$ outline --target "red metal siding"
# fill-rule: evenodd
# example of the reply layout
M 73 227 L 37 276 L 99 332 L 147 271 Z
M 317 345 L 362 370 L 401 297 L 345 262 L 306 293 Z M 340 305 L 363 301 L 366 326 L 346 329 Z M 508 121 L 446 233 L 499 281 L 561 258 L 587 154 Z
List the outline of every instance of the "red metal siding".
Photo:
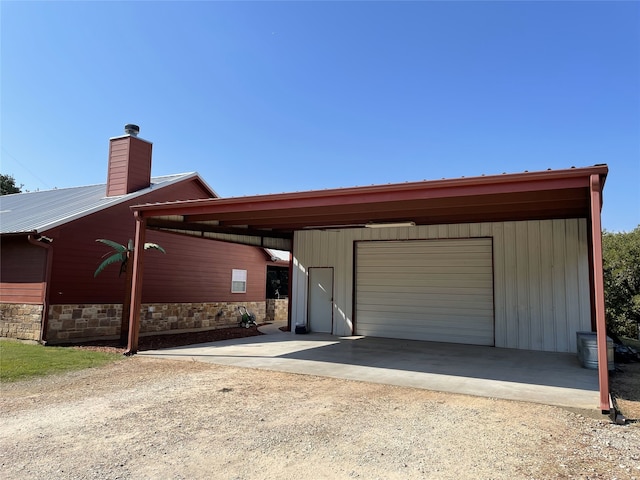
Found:
M 41 304 L 45 285 L 46 261 L 46 251 L 29 243 L 26 236 L 17 237 L 3 237 L 0 251 L 0 302 L 7 303 Z
M 134 137 L 129 137 L 130 143 L 129 173 L 127 181 L 127 193 L 133 192 L 150 186 L 152 151 L 152 144 Z
M 152 251 L 147 251 L 145 256 L 143 290 L 143 303 L 174 302 L 195 302 L 218 301 L 238 302 L 263 301 L 266 296 L 266 261 L 261 249 L 229 243 L 206 240 L 161 232 L 148 231 L 146 241 L 158 243 L 166 249 L 167 255 Z M 247 270 L 247 292 L 242 294 L 231 293 L 232 268 Z
M 121 139 L 115 139 L 110 141 L 109 152 L 109 157 L 107 179 L 107 196 L 121 195 L 126 193 L 126 180 L 128 164 L 129 148 L 129 143 L 125 137 Z
M 236 301 L 260 301 L 265 299 L 266 271 L 266 259 L 261 249 L 158 232 L 148 231 L 147 242 L 159 243 L 168 251 L 166 255 L 154 250 L 146 250 L 142 301 L 146 303 L 177 302 Z M 124 274 L 118 278 L 118 265 L 111 265 L 94 280 L 93 273 L 102 260 L 103 255 L 111 253 L 111 248 L 94 240 L 105 238 L 124 244 L 134 237 L 135 223 L 133 215 L 128 205 L 120 205 L 89 216 L 46 233 L 55 240 L 52 245 L 54 251 L 50 298 L 51 304 L 122 303 L 124 296 Z M 135 203 L 204 198 L 209 195 L 198 182 L 192 181 L 159 190 L 135 199 Z M 247 294 L 230 294 L 232 268 L 246 269 L 249 273 Z
M 152 144 L 143 140 L 133 137 L 124 137 L 110 140 L 107 186 L 107 196 L 115 196 L 130 193 L 149 186 L 150 182 L 152 151 Z

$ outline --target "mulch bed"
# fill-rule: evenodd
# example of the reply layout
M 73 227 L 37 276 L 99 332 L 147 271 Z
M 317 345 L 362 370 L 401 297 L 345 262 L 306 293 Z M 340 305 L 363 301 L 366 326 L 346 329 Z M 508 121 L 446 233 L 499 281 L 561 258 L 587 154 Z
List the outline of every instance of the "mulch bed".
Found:
M 146 336 L 139 337 L 139 351 L 153 350 L 167 348 L 239 338 L 262 335 L 255 326 L 248 328 L 235 327 L 206 331 Z M 119 345 L 118 340 L 99 340 L 88 342 L 58 345 L 88 350 L 112 353 L 124 353 L 126 348 Z

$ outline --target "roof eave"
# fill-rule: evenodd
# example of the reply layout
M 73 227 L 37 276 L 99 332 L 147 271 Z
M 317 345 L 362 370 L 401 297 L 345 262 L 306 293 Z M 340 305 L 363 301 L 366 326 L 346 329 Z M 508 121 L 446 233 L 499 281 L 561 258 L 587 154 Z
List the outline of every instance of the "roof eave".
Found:
M 596 166 L 547 171 L 460 178 L 357 187 L 264 195 L 145 204 L 132 206 L 132 210 L 142 212 L 146 216 L 164 216 L 179 213 L 183 215 L 195 215 L 214 211 L 218 213 L 233 211 L 240 209 L 248 211 L 304 205 L 311 207 L 323 205 L 338 205 L 348 203 L 364 203 L 378 201 L 386 196 L 397 198 L 441 198 L 470 195 L 507 193 L 588 187 L 590 175 L 597 174 L 604 180 L 609 170 L 605 164 Z

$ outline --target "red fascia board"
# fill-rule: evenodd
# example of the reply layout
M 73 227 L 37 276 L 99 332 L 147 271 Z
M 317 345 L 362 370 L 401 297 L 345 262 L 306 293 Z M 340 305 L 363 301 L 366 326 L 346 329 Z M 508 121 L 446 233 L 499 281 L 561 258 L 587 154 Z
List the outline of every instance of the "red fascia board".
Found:
M 558 202 L 567 203 L 578 203 L 587 205 L 588 197 L 588 188 L 579 188 L 577 189 L 547 190 L 537 190 L 530 192 L 521 192 L 506 194 L 495 194 L 464 196 L 457 196 L 441 198 L 419 198 L 383 200 L 376 196 L 375 201 L 354 203 L 344 202 L 337 204 L 307 205 L 297 205 L 293 208 L 260 209 L 225 212 L 218 210 L 211 214 L 188 214 L 184 217 L 190 221 L 207 221 L 213 213 L 220 222 L 231 220 L 236 223 L 243 219 L 251 221 L 261 218 L 275 219 L 280 218 L 302 217 L 304 218 L 315 215 L 341 215 L 368 214 L 372 212 L 408 212 L 414 210 L 447 211 L 457 208 L 505 208 L 509 205 L 525 206 L 525 208 L 534 208 L 538 205 L 542 206 L 550 204 L 555 206 Z
M 198 215 L 183 215 L 184 221 L 193 222 L 216 220 L 221 225 L 237 225 L 246 224 L 254 227 L 300 223 L 325 225 L 339 222 L 360 223 L 382 218 L 388 214 L 390 218 L 403 218 L 408 219 L 451 215 L 455 212 L 501 212 L 536 211 L 545 212 L 556 209 L 584 214 L 588 211 L 588 189 L 529 192 L 525 194 L 475 196 L 471 197 L 454 197 L 442 199 L 418 200 L 390 202 L 364 203 L 347 205 L 312 207 L 305 206 L 294 209 L 284 209 L 243 211 L 222 213 L 218 212 Z
M 325 190 L 239 197 L 197 200 L 133 206 L 132 210 L 141 212 L 144 216 L 191 215 L 284 209 L 373 203 L 419 199 L 427 199 L 549 190 L 580 188 L 588 188 L 590 175 L 595 174 L 606 176 L 608 169 L 605 165 L 577 169 L 511 174 L 492 176 L 416 182 Z

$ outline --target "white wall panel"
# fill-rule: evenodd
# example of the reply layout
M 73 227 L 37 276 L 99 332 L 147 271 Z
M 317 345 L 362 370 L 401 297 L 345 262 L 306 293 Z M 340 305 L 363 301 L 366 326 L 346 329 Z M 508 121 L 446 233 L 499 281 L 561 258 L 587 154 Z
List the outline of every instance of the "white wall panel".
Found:
M 518 321 L 512 330 L 517 339 L 517 344 L 522 346 L 521 348 L 530 349 L 531 337 L 531 315 L 532 305 L 529 301 L 531 286 L 529 275 L 529 235 L 527 222 L 515 222 L 516 267 L 517 283 L 519 287 L 517 290 L 517 315 Z
M 565 251 L 564 232 L 565 221 L 561 220 L 552 220 L 553 244 L 552 279 L 554 300 L 553 305 L 556 334 L 556 351 L 567 351 L 568 346 L 566 341 L 567 337 L 566 303 L 567 295 L 564 280 L 565 273 L 564 268 Z
M 578 285 L 579 295 L 578 293 L 580 314 L 579 315 L 579 326 L 584 330 L 590 331 L 591 328 L 585 326 L 583 319 L 591 319 L 591 303 L 583 301 L 583 299 L 590 299 L 589 267 L 589 263 L 583 250 L 588 253 L 588 238 L 586 222 L 578 221 Z
M 506 337 L 507 327 L 507 308 L 506 292 L 502 285 L 496 280 L 505 278 L 506 271 L 505 266 L 505 258 L 504 254 L 496 256 L 496 252 L 504 252 L 505 248 L 504 243 L 504 223 L 495 223 L 493 227 L 492 237 L 493 241 L 494 285 L 494 302 L 495 346 L 503 346 L 508 343 Z M 480 234 L 482 230 L 479 224 L 474 224 L 470 230 L 470 234 L 476 236 Z
M 554 310 L 553 262 L 553 224 L 549 221 L 547 222 L 540 222 L 540 247 L 541 257 L 540 261 L 541 287 L 541 311 L 540 322 L 543 335 L 543 345 L 546 347 L 540 349 L 556 351 L 556 334 Z
M 528 349 L 535 350 L 541 350 L 544 346 L 542 330 L 542 322 L 537 320 L 542 318 L 541 307 L 541 255 L 540 232 L 540 221 L 525 222 L 527 228 L 528 248 L 528 254 L 526 259 L 528 266 L 528 285 L 529 295 L 528 299 L 529 311 L 529 324 Z
M 493 238 L 495 341 L 497 347 L 568 352 L 576 352 L 575 331 L 591 330 L 586 219 L 441 225 L 374 229 L 351 229 L 324 231 L 300 231 L 295 234 L 294 250 L 292 323 L 306 322 L 307 267 L 333 267 L 335 276 L 334 287 L 334 335 L 350 335 L 352 330 L 353 308 L 353 245 L 355 240 L 389 239 L 421 239 L 487 237 Z

